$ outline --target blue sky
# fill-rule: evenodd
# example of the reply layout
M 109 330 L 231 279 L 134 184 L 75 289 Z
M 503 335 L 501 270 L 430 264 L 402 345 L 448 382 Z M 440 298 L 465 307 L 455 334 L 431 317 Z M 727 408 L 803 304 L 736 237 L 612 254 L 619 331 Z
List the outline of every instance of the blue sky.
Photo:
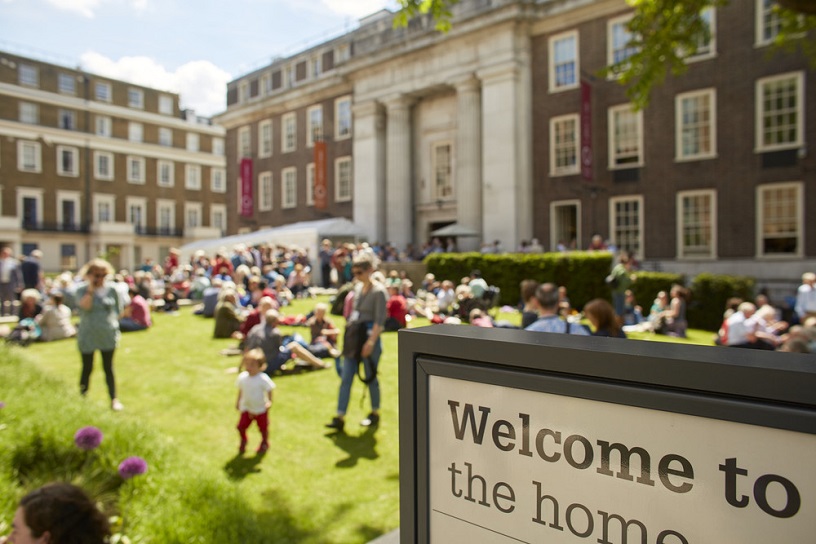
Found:
M 225 109 L 225 85 L 227 81 L 264 65 L 274 56 L 290 54 L 354 28 L 359 18 L 386 7 L 394 10 L 395 0 L 0 0 L 0 50 L 69 66 L 77 66 L 94 73 L 180 93 L 183 107 L 192 107 L 201 115 L 211 115 Z

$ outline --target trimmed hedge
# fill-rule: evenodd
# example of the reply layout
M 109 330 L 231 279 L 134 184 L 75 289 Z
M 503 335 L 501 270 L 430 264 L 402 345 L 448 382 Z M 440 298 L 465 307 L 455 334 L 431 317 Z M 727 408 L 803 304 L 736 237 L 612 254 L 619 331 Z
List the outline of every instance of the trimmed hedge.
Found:
M 755 279 L 747 276 L 736 276 L 701 273 L 695 277 L 691 285 L 692 299 L 688 306 L 687 317 L 691 327 L 712 331 L 717 331 L 722 323 L 724 310 L 728 299 L 732 297 L 739 297 L 747 301 L 754 299 Z
M 637 280 L 632 284 L 631 289 L 637 302 L 642 308 L 644 317 L 648 316 L 651 307 L 659 291 L 664 291 L 669 292 L 673 284 L 685 285 L 685 279 L 682 274 L 658 272 L 652 272 L 640 271 L 636 273 Z

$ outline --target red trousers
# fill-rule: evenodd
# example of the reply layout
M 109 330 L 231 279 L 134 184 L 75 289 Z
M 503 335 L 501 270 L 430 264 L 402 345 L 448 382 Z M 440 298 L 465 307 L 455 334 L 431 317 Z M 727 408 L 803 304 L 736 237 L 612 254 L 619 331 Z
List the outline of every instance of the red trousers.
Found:
M 262 445 L 268 445 L 268 411 L 261 414 L 252 414 L 244 410 L 241 414 L 237 428 L 240 434 L 242 444 L 245 445 L 247 441 L 247 434 L 246 432 L 253 420 L 256 421 L 262 437 Z

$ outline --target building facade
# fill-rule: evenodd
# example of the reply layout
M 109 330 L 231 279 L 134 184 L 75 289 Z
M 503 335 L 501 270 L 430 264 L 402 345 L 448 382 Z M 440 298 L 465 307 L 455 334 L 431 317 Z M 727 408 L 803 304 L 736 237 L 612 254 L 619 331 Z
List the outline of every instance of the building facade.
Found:
M 655 88 L 649 107 L 639 111 L 631 106 L 620 83 L 599 75 L 602 68 L 631 54 L 625 24 L 632 13 L 624 0 L 466 0 L 454 6 L 452 31 L 438 34 L 429 19 L 419 17 L 404 28 L 393 28 L 391 13 L 384 11 L 361 20 L 358 29 L 230 82 L 227 111 L 217 119 L 227 128 L 227 177 L 242 182 L 227 197 L 237 205 L 243 196 L 271 194 L 290 204 L 289 208 L 255 198 L 253 209 L 235 217 L 235 230 L 278 225 L 328 214 L 349 217 L 368 231 L 370 240 L 387 241 L 399 246 L 426 241 L 433 230 L 454 222 L 482 237 L 459 239 L 459 249 L 477 249 L 479 242 L 498 240 L 507 251 L 534 237 L 552 251 L 560 244 L 584 249 L 596 232 L 617 246 L 634 251 L 646 267 L 696 274 L 703 271 L 750 274 L 768 282 L 788 281 L 816 265 L 816 223 L 807 220 L 807 210 L 816 204 L 816 156 L 806 148 L 816 137 L 816 112 L 812 98 L 815 72 L 800 52 L 779 51 L 769 46 L 780 27 L 769 0 L 735 1 L 706 15 L 712 37 L 688 58 L 688 71 Z M 327 206 L 317 209 L 310 202 L 315 156 L 308 139 L 317 125 L 326 139 Z M 271 154 L 261 158 L 263 126 L 270 126 L 273 137 L 285 138 L 293 122 L 296 143 L 287 152 L 275 143 Z M 351 101 L 351 137 L 336 139 L 337 100 Z M 252 176 L 241 178 L 241 158 L 251 158 Z M 316 124 L 310 112 L 321 111 L 323 125 Z M 338 157 L 349 167 L 338 172 Z M 345 185 L 349 170 L 353 180 L 351 188 Z
M 104 255 L 118 268 L 132 269 L 148 258 L 160 263 L 170 248 L 197 239 L 218 237 L 226 233 L 227 221 L 224 129 L 179 108 L 178 95 L 0 51 L 0 245 L 8 245 L 21 255 L 38 248 L 44 252 L 43 265 L 46 271 L 74 270 L 93 256 Z

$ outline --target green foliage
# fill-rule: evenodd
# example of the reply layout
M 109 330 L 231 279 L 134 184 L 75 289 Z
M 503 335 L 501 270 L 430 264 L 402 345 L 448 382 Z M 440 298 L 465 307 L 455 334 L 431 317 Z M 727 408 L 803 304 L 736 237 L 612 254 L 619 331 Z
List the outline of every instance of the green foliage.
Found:
M 409 20 L 419 15 L 429 14 L 435 21 L 435 28 L 441 32 L 446 32 L 450 30 L 452 13 L 450 8 L 461 0 L 397 0 L 401 10 L 394 16 L 394 27 L 404 27 L 408 25 Z
M 745 300 L 753 300 L 755 287 L 755 281 L 752 277 L 722 275 L 703 273 L 695 277 L 691 286 L 692 300 L 688 307 L 687 316 L 690 326 L 710 331 L 717 331 L 722 323 L 722 317 L 726 307 L 727 300 L 732 297 L 739 297 Z
M 673 284 L 679 284 L 684 285 L 685 279 L 682 274 L 658 272 L 640 271 L 636 273 L 636 281 L 632 284 L 631 289 L 637 302 L 642 308 L 645 316 L 648 315 L 651 306 L 659 291 L 665 291 L 668 293 Z

